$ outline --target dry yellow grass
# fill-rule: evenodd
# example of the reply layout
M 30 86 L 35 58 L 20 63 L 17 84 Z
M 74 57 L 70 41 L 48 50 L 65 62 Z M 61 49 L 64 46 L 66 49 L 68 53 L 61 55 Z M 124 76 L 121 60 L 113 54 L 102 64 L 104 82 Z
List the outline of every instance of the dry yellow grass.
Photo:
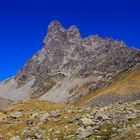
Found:
M 115 93 L 119 95 L 123 95 L 127 94 L 136 93 L 140 92 L 140 68 L 137 69 L 133 71 L 129 72 L 128 72 L 122 75 L 121 76 L 118 80 L 114 82 L 110 85 L 106 87 L 104 87 L 102 88 L 89 93 L 89 94 L 83 97 L 77 101 L 72 104 L 75 105 L 83 105 L 90 101 L 91 100 L 99 96 L 105 95 L 111 93 Z
M 2 121 L 3 114 L 4 113 L 0 112 L 0 121 Z
M 32 100 L 31 100 L 23 102 L 16 104 L 16 106 L 14 106 L 11 110 L 11 111 L 20 110 L 20 109 L 26 111 L 39 110 L 43 111 L 50 110 L 61 109 L 65 108 L 65 105 L 61 104 L 57 104 L 50 102 L 46 101 L 42 101 L 34 99 Z
M 19 121 L 12 119 L 9 118 L 5 121 L 2 120 L 3 116 L 3 113 L 0 113 L 0 133 L 2 133 L 4 137 L 4 140 L 9 140 L 10 137 L 14 135 L 19 135 L 20 137 L 21 133 L 29 126 L 27 126 L 26 122 L 29 118 L 30 120 L 30 113 L 33 112 L 50 112 L 53 110 L 59 110 L 63 112 L 61 112 L 60 121 L 56 122 L 52 120 L 53 121 L 48 121 L 48 122 L 41 125 L 40 128 L 44 130 L 49 130 L 50 128 L 56 130 L 60 130 L 62 133 L 63 135 L 63 131 L 71 133 L 77 129 L 78 127 L 78 125 L 74 124 L 68 124 L 64 123 L 66 122 L 71 118 L 75 117 L 75 114 L 71 113 L 65 113 L 64 110 L 67 109 L 74 110 L 73 106 L 60 104 L 57 104 L 45 101 L 33 100 L 28 100 L 30 101 L 26 101 L 18 103 L 14 106 L 4 111 L 9 115 L 17 111 L 19 111 L 23 112 L 24 116 L 19 118 L 20 121 Z M 28 127 L 36 127 L 40 122 L 38 119 L 35 119 L 34 124 L 31 126 Z M 65 128 L 65 125 L 68 125 L 68 128 Z M 7 122 L 8 120 L 8 124 Z

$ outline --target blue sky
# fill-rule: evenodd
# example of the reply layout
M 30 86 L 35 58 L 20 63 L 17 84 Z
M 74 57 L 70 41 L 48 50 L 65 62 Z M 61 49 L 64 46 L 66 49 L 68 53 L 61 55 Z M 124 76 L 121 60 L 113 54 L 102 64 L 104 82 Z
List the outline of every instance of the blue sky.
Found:
M 16 74 L 16 73 L 32 55 L 42 47 L 42 41 L 47 31 L 47 26 L 51 21 L 56 19 L 60 21 L 63 25 L 66 28 L 71 25 L 75 24 L 80 30 L 83 37 L 85 37 L 91 34 L 98 34 L 104 37 L 111 37 L 115 39 L 124 40 L 126 44 L 132 47 L 140 48 L 140 0 L 1 0 L 0 3 L 0 80 L 10 77 Z

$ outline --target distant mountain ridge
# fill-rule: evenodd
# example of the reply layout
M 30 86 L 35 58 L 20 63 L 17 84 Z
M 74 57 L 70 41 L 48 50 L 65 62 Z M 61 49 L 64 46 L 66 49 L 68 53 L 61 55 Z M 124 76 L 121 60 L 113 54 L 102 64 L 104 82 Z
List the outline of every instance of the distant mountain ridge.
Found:
M 70 103 L 75 101 L 86 95 L 91 91 L 93 91 L 109 85 L 117 79 L 124 73 L 137 69 L 140 65 L 140 51 L 136 49 L 127 47 L 124 42 L 111 39 L 112 38 L 104 38 L 97 36 L 90 36 L 86 38 L 82 38 L 79 30 L 76 26 L 72 26 L 66 29 L 57 21 L 53 21 L 48 28 L 48 32 L 43 42 L 43 48 L 34 55 L 17 74 L 14 78 L 10 79 L 7 83 L 0 83 L 0 97 L 13 100 L 23 100 L 33 98 L 37 98 L 42 100 L 46 100 L 59 103 Z

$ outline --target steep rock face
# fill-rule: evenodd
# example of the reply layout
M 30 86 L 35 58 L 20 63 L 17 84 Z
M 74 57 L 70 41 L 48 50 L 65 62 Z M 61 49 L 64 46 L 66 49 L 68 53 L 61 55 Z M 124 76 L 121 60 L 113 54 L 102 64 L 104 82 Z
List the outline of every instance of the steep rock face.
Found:
M 94 90 L 109 84 L 122 73 L 128 71 L 132 70 L 140 66 L 140 51 L 135 49 L 129 48 L 121 41 L 117 41 L 110 38 L 102 38 L 98 36 L 90 36 L 86 38 L 82 38 L 78 29 L 75 25 L 66 30 L 58 21 L 53 21 L 48 28 L 48 32 L 43 42 L 43 48 L 33 56 L 17 74 L 14 79 L 17 84 L 17 89 L 19 89 L 26 85 L 29 82 L 34 80 L 34 82 L 30 88 L 28 95 L 32 98 L 38 98 L 56 102 L 68 103 L 73 101 L 82 96 L 86 95 L 90 90 Z

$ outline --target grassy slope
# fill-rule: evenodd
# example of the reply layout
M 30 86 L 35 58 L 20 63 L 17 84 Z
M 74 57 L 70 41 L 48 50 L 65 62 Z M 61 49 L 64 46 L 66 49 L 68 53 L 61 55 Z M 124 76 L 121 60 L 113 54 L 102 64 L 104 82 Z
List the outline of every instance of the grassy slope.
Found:
M 133 71 L 129 72 L 128 72 L 123 75 L 116 81 L 110 85 L 108 86 L 97 90 L 89 93 L 89 94 L 85 96 L 73 103 L 73 105 L 81 105 L 85 104 L 93 99 L 95 99 L 97 97 L 111 93 L 117 93 L 119 95 L 124 95 L 133 93 L 137 93 L 139 92 L 140 94 L 140 68 L 137 69 Z
M 17 104 L 17 105 L 6 111 L 9 114 L 14 113 L 12 112 L 23 110 L 24 113 L 25 111 L 24 117 L 21 118 L 19 122 L 20 123 L 15 124 L 17 120 L 11 120 L 10 124 L 3 123 L 1 121 L 1 117 L 3 116 L 3 112 L 0 112 L 0 132 L 2 132 L 4 134 L 5 138 L 5 140 L 8 140 L 12 133 L 13 134 L 21 134 L 26 127 L 27 127 L 25 121 L 28 120 L 29 116 L 28 114 L 32 113 L 30 112 L 42 111 L 40 112 L 46 111 L 48 112 L 52 110 L 62 110 L 66 109 L 75 110 L 75 107 L 70 105 L 56 104 L 44 101 L 35 100 L 31 100 L 31 101 L 22 102 Z M 136 70 L 126 73 L 119 79 L 110 85 L 111 86 L 105 87 L 103 88 L 90 93 L 86 96 L 75 102 L 74 105 L 81 105 L 85 104 L 91 100 L 99 96 L 105 95 L 111 92 L 114 92 L 118 94 L 119 95 L 123 95 L 131 93 L 135 93 L 140 92 L 140 69 L 136 69 Z M 66 122 L 71 118 L 75 117 L 76 114 L 74 113 L 66 113 L 62 112 L 60 121 L 56 123 L 57 122 L 51 122 L 42 126 L 41 125 L 42 129 L 48 129 L 52 128 L 61 130 L 62 131 L 68 131 L 69 133 L 75 131 L 79 126 L 74 124 L 70 124 L 68 130 L 65 129 Z M 38 122 L 37 120 L 36 123 L 31 127 L 35 127 Z M 12 124 L 14 124 L 12 127 L 11 123 Z
M 34 100 L 31 100 L 27 101 L 18 103 L 14 106 L 1 112 L 0 113 L 0 133 L 2 133 L 4 137 L 4 140 L 9 140 L 9 138 L 13 135 L 18 135 L 20 136 L 24 129 L 27 128 L 26 121 L 31 117 L 29 117 L 32 112 L 50 112 L 53 110 L 61 110 L 61 111 L 66 109 L 70 109 L 74 110 L 73 106 L 65 105 L 61 104 L 57 104 L 45 101 Z M 59 122 L 55 122 L 51 121 L 40 126 L 40 128 L 44 130 L 48 130 L 51 128 L 58 130 L 62 131 L 61 132 L 65 131 L 66 132 L 70 133 L 76 130 L 78 126 L 79 125 L 72 124 L 68 125 L 69 127 L 70 128 L 65 128 L 66 122 L 69 121 L 69 118 L 75 117 L 75 114 L 71 113 L 67 113 L 63 112 L 61 114 L 61 118 Z M 20 118 L 20 121 L 19 121 L 12 119 L 9 118 L 9 121 L 7 118 L 7 121 L 3 122 L 2 119 L 5 111 L 7 115 L 8 114 L 11 114 L 17 111 L 21 111 L 24 112 L 24 116 Z M 33 125 L 29 126 L 29 128 L 34 127 L 36 127 L 39 122 L 38 120 L 35 120 L 35 122 Z M 52 134 L 53 136 L 53 131 L 51 135 L 51 133 L 49 133 L 49 136 L 50 138 Z M 62 133 L 62 137 L 63 137 L 63 133 Z M 12 123 L 12 127 L 11 125 Z
M 33 100 L 29 100 L 31 101 L 22 102 L 15 105 L 15 106 L 0 113 L 0 119 L 5 111 L 8 115 L 17 111 L 21 111 L 24 113 L 23 117 L 21 117 L 18 119 L 14 119 L 8 118 L 4 121 L 0 120 L 0 133 L 4 135 L 3 140 L 9 140 L 11 136 L 14 136 L 19 135 L 22 139 L 26 139 L 25 138 L 22 134 L 23 131 L 28 128 L 31 128 L 40 127 L 38 128 L 46 131 L 45 134 L 51 138 L 52 136 L 54 139 L 54 132 L 48 132 L 49 129 L 52 128 L 60 131 L 59 137 L 62 137 L 62 140 L 63 140 L 64 133 L 71 134 L 72 134 L 76 131 L 79 126 L 79 125 L 72 123 L 66 123 L 70 120 L 78 115 L 77 112 L 73 113 L 75 112 L 67 113 L 69 112 L 64 112 L 65 109 L 67 109 L 75 111 L 77 109 L 73 106 L 58 104 L 56 104 L 44 101 Z M 49 112 L 53 110 L 61 110 L 62 112 L 61 111 L 60 121 L 56 122 L 50 121 L 43 124 L 39 126 L 37 125 L 41 122 L 37 119 L 39 118 L 34 119 L 34 123 L 33 124 L 28 126 L 26 123 L 27 120 L 30 119 L 30 113 L 35 112 Z M 119 128 L 123 127 L 125 122 L 124 123 L 120 121 L 119 123 L 115 124 L 106 124 L 102 125 L 101 130 L 97 133 L 94 134 L 98 135 L 103 136 L 109 139 L 113 132 L 112 133 L 112 128 L 114 127 Z M 140 118 L 139 116 L 134 119 L 130 121 L 127 125 L 131 125 L 136 124 L 139 122 Z M 139 106 L 136 106 L 135 103 L 129 103 L 128 105 L 126 104 L 123 105 L 127 107 L 130 106 L 135 107 L 135 109 L 139 110 Z M 91 110 L 92 112 L 92 107 L 90 110 L 86 109 L 81 112 L 80 114 L 90 114 Z M 128 140 L 128 134 L 127 134 L 123 137 L 123 140 Z M 66 139 L 69 140 L 79 140 L 76 138 L 69 138 L 71 139 Z M 120 137 L 115 139 L 112 140 L 121 140 L 121 137 L 119 134 Z M 135 132 L 133 135 L 134 140 L 138 140 L 134 138 Z M 67 124 L 68 128 L 64 128 Z M 108 131 L 104 131 L 105 128 Z M 89 140 L 92 140 L 92 138 L 89 138 Z M 102 139 L 97 139 L 100 140 L 104 140 Z M 93 138 L 93 140 L 97 140 L 95 139 Z M 137 131 L 140 129 L 136 130 Z M 32 137 L 32 132 L 31 135 Z

